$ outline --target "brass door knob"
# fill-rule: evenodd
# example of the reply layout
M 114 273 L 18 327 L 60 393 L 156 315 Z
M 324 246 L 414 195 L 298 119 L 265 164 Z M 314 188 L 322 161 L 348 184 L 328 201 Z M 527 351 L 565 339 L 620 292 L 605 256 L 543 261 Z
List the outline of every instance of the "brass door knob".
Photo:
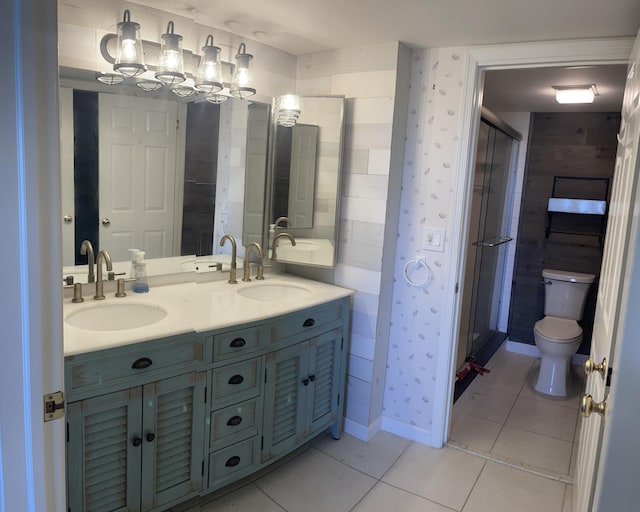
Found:
M 605 414 L 607 403 L 606 405 L 606 400 L 602 402 L 595 402 L 590 394 L 587 394 L 583 396 L 581 403 L 581 413 L 583 417 L 589 417 L 593 413 L 597 413 L 601 415 Z
M 101 222 L 103 226 L 109 226 L 110 224 L 110 219 L 105 217 L 106 218 L 103 218 Z
M 604 380 L 605 376 L 607 364 L 607 359 L 603 358 L 602 362 L 598 364 L 593 361 L 590 357 L 584 364 L 584 368 L 586 375 L 589 375 L 595 371 L 599 372 Z

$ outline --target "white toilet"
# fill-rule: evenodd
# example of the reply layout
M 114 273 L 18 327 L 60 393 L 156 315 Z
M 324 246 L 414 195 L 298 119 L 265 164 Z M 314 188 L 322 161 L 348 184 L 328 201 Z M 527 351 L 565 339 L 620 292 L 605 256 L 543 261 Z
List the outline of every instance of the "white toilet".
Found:
M 534 336 L 535 342 L 542 354 L 539 373 L 536 379 L 534 387 L 536 391 L 549 395 L 558 396 L 567 396 L 570 362 L 571 356 L 576 353 L 582 341 L 582 329 L 576 322 L 582 318 L 584 306 L 589 288 L 595 279 L 595 275 L 574 272 L 545 269 L 542 273 L 545 286 L 545 305 L 544 310 L 545 316 L 534 325 Z

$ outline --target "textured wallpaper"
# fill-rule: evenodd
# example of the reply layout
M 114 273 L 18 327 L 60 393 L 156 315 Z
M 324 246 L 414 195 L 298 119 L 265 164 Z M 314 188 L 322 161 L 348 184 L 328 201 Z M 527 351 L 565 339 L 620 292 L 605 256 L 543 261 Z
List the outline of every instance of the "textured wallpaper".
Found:
M 431 430 L 435 383 L 438 366 L 442 367 L 440 348 L 440 322 L 443 306 L 454 298 L 443 295 L 447 279 L 453 198 L 456 175 L 460 121 L 459 110 L 462 103 L 465 49 L 448 48 L 413 52 L 410 100 L 399 221 L 393 295 L 392 318 L 383 412 L 383 428 L 400 433 L 404 422 L 411 430 L 425 433 L 414 437 L 425 438 Z M 404 279 L 404 264 L 418 255 L 425 256 L 434 278 L 421 287 L 410 286 Z M 422 249 L 424 227 L 447 229 L 444 252 L 429 252 Z

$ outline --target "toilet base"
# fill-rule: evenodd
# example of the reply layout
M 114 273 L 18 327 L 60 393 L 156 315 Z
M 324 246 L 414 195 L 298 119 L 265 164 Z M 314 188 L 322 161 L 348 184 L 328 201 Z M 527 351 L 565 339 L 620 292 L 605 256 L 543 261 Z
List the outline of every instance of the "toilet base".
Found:
M 542 354 L 540 366 L 534 385 L 534 389 L 539 392 L 548 395 L 560 397 L 566 397 L 570 388 L 570 381 L 571 377 L 570 366 L 570 360 L 571 356 L 553 356 Z

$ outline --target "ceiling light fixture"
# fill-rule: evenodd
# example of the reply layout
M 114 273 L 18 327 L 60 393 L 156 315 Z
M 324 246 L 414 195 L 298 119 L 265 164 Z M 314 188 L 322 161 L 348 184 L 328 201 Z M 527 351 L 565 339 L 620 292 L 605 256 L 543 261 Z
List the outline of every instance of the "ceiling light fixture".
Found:
M 595 84 L 591 84 L 589 85 L 565 86 L 552 86 L 555 92 L 556 101 L 560 104 L 580 104 L 593 103 L 594 99 L 598 94 Z
M 186 81 L 186 76 L 184 72 L 184 63 L 182 47 L 182 36 L 174 33 L 174 24 L 170 20 L 167 26 L 167 32 L 161 36 L 161 46 L 158 65 L 158 68 L 155 74 L 155 78 L 168 85 L 176 85 Z
M 253 55 L 246 53 L 246 47 L 244 43 L 241 43 L 239 47 L 238 52 L 235 57 L 236 61 L 236 65 L 234 71 L 230 90 L 230 94 L 241 99 L 245 99 L 257 93 L 256 90 L 253 86 L 253 78 L 251 68 L 251 62 L 253 58 Z
M 140 75 L 147 69 L 144 62 L 142 43 L 140 36 L 140 24 L 130 21 L 130 12 L 127 8 L 124 12 L 123 21 L 118 23 L 116 59 L 113 69 L 125 77 L 132 77 Z
M 194 86 L 199 90 L 208 94 L 217 92 L 223 89 L 222 79 L 220 54 L 221 50 L 219 47 L 213 45 L 213 36 L 208 34 L 205 44 L 202 48 L 202 53 Z

